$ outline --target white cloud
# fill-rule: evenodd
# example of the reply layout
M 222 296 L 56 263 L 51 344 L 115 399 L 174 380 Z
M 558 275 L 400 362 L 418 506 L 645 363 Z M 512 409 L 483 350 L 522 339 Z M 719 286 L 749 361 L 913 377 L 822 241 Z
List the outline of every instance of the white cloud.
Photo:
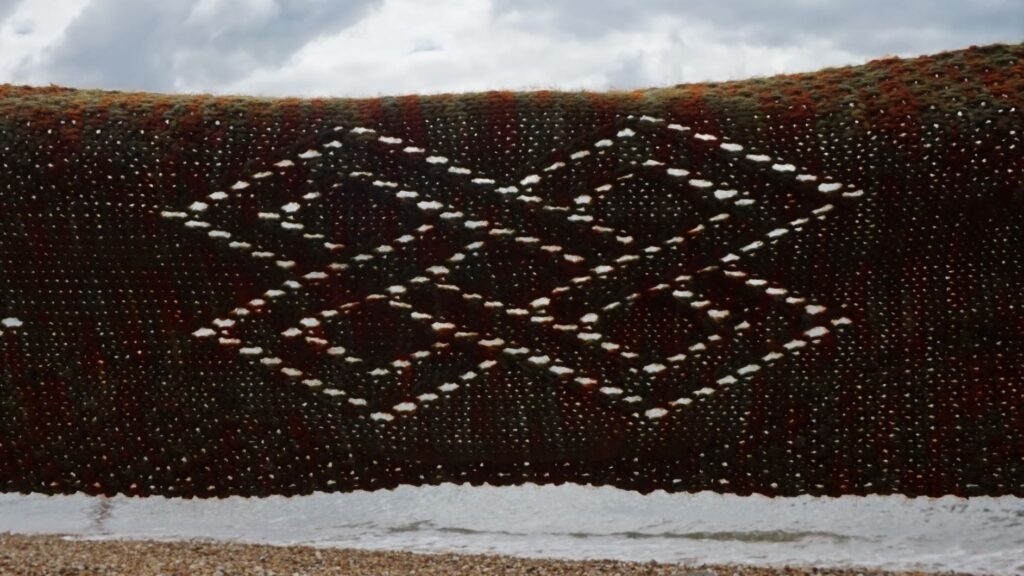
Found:
M 25 1 L 16 5 L 8 16 L 0 22 L 0 81 L 45 84 L 51 81 L 39 68 L 42 52 L 62 39 L 68 26 L 75 20 L 90 0 L 54 0 L 50 2 Z
M 549 88 L 580 89 L 628 88 L 693 81 L 726 79 L 814 68 L 858 61 L 862 57 L 833 47 L 819 40 L 802 46 L 771 46 L 728 42 L 718 37 L 714 28 L 705 22 L 677 17 L 653 17 L 639 22 L 631 29 L 583 37 L 551 33 L 549 17 L 544 11 L 495 13 L 487 0 L 438 0 L 428 4 L 414 0 L 389 0 L 354 26 L 336 34 L 314 40 L 298 51 L 281 68 L 261 69 L 215 89 L 219 92 L 250 93 L 280 95 L 368 95 L 479 90 Z M 184 86 L 189 90 L 201 90 L 201 86 Z
M 814 70 L 824 66 L 854 64 L 893 53 L 908 56 L 998 41 L 1018 41 L 1024 5 L 1012 0 L 982 0 L 936 6 L 923 0 L 835 2 L 820 0 L 779 0 L 769 5 L 755 0 L 601 0 L 564 0 L 556 3 L 540 0 L 163 0 L 154 3 L 131 0 L 0 0 L 0 81 L 141 90 L 313 96 L 357 96 L 501 89 L 623 89 Z
M 298 49 L 320 35 L 333 33 L 359 20 L 367 8 L 380 0 L 216 0 L 161 0 L 157 2 L 140 2 L 136 0 L 89 0 L 57 38 L 37 51 L 33 61 L 23 62 L 14 69 L 13 77 L 40 79 L 73 86 L 166 91 L 180 90 L 182 86 L 202 86 L 201 91 L 211 90 L 259 67 L 276 68 Z M 38 5 L 35 0 L 22 0 L 23 5 Z

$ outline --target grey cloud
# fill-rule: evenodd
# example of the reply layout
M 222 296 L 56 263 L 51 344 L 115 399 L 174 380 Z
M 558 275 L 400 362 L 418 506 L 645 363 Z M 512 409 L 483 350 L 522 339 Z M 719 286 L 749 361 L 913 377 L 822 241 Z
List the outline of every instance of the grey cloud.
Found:
M 928 52 L 994 42 L 1019 42 L 1024 35 L 1024 3 L 1017 0 L 904 0 L 861 0 L 853 3 L 824 0 L 778 0 L 771 2 L 756 0 L 693 0 L 685 2 L 670 0 L 652 0 L 642 3 L 632 0 L 568 0 L 561 2 L 542 0 L 495 0 L 497 13 L 524 12 L 550 13 L 552 29 L 579 36 L 598 36 L 619 30 L 629 30 L 652 18 L 671 16 L 711 25 L 723 40 L 776 46 L 805 44 L 808 40 L 824 40 L 836 47 L 857 54 L 880 55 Z
M 427 40 L 419 40 L 414 43 L 414 46 L 410 53 L 436 52 L 443 50 L 443 46 L 435 42 Z
M 197 2 L 186 0 L 163 0 L 159 2 L 140 2 L 136 0 L 93 0 L 69 27 L 62 42 L 45 55 L 40 69 L 52 82 L 74 86 L 161 91 L 172 91 L 178 84 L 207 86 L 225 83 L 263 67 L 275 67 L 285 62 L 293 53 L 318 36 L 343 29 L 353 24 L 381 0 L 337 1 L 321 0 L 228 0 Z
M 491 0 L 491 11 L 478 2 L 465 3 L 469 10 L 435 9 L 418 0 L 91 0 L 55 43 L 6 57 L 6 79 L 77 86 L 160 91 L 270 91 L 276 94 L 371 92 L 473 88 L 558 86 L 562 87 L 627 88 L 811 69 L 892 54 L 913 55 L 999 41 L 1020 42 L 1024 37 L 1024 2 L 1017 0 L 615 0 Z M 20 4 L 35 0 L 0 0 L 0 21 Z M 333 37 L 328 42 L 295 55 L 317 37 Z M 377 18 L 362 18 L 385 3 Z M 24 25 L 45 28 L 36 16 Z M 389 53 L 391 47 L 401 47 L 402 57 Z
M 645 85 L 650 84 L 649 80 L 643 72 L 641 67 L 643 56 L 638 54 L 634 54 L 619 59 L 611 69 L 607 72 L 607 82 L 608 88 L 615 89 L 628 89 Z
M 20 4 L 22 0 L 0 0 L 0 22 L 2 22 L 9 14 L 13 12 L 16 7 Z

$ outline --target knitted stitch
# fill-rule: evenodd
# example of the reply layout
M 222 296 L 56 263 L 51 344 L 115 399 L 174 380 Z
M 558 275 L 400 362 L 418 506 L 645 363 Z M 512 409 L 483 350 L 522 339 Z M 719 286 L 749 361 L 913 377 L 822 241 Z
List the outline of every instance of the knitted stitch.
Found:
M 814 73 L 626 92 L 511 92 L 362 99 L 281 99 L 164 95 L 2 85 L 0 96 L 0 491 L 196 496 L 293 494 L 453 482 L 505 484 L 574 482 L 639 490 L 795 494 L 1024 495 L 1024 156 L 1021 142 L 1024 45 L 995 45 L 911 59 L 890 59 Z

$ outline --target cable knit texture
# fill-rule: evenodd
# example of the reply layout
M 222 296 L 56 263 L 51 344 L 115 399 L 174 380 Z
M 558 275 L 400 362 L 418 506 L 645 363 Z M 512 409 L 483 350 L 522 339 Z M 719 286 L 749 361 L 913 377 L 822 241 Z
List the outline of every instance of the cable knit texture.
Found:
M 0 86 L 0 491 L 186 496 L 294 494 L 446 482 L 611 484 L 625 489 L 769 494 L 1024 495 L 1024 156 L 1021 143 L 1024 45 L 998 45 L 804 74 L 626 92 L 506 92 L 365 99 L 279 99 L 170 95 Z

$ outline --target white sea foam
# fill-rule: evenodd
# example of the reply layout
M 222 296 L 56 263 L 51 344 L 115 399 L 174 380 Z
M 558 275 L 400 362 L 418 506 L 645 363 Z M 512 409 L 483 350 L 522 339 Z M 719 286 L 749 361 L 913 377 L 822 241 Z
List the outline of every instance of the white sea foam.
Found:
M 321 494 L 291 498 L 186 500 L 159 498 L 93 498 L 82 496 L 0 495 L 0 530 L 24 533 L 63 533 L 89 538 L 208 538 L 278 544 L 302 543 L 316 546 L 506 554 L 531 557 L 606 558 L 704 563 L 806 564 L 1018 574 L 1024 571 L 1024 498 L 909 498 L 894 496 L 826 498 L 800 497 L 790 498 L 742 497 L 709 493 L 644 495 L 605 487 L 567 486 L 472 487 L 447 484 L 433 487 L 404 487 L 391 491 Z

